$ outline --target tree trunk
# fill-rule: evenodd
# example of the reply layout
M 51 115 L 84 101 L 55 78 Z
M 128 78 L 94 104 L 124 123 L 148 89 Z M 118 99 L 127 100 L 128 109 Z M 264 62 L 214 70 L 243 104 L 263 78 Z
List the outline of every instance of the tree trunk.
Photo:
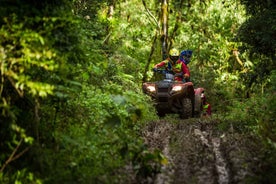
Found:
M 152 45 L 150 54 L 148 60 L 147 65 L 146 63 L 145 70 L 143 76 L 142 82 L 146 82 L 147 78 L 147 72 L 149 68 L 150 63 L 152 58 L 152 56 L 155 50 L 156 41 L 158 36 L 158 32 L 156 31 L 155 37 L 154 37 Z
M 162 52 L 162 57 L 164 60 L 167 56 L 168 42 L 168 15 L 169 17 L 168 8 L 168 0 L 162 0 L 161 7 L 161 27 L 162 25 L 161 36 Z
M 175 11 L 176 16 L 176 20 L 174 26 L 174 28 L 169 38 L 168 49 L 172 48 L 173 46 L 173 42 L 174 44 L 173 40 L 175 37 L 180 24 L 181 24 L 182 13 L 181 12 L 181 8 L 179 9 L 177 9 L 176 13 Z M 183 7 L 183 2 L 185 1 L 181 0 L 179 6 L 179 7 Z

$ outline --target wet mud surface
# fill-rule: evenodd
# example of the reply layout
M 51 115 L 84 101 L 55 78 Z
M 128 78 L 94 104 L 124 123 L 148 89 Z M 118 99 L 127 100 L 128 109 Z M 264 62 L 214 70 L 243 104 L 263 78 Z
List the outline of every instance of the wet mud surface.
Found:
M 170 122 L 165 119 L 150 123 L 143 132 L 143 136 L 146 144 L 150 150 L 159 149 L 168 161 L 161 166 L 160 172 L 156 173 L 153 177 L 138 181 L 138 183 L 171 184 L 211 184 L 260 183 L 259 176 L 262 172 L 263 167 L 262 158 L 263 155 L 261 142 L 256 137 L 235 132 L 233 129 L 226 132 L 222 132 L 217 129 L 218 123 L 213 119 L 203 119 L 175 120 L 175 122 Z

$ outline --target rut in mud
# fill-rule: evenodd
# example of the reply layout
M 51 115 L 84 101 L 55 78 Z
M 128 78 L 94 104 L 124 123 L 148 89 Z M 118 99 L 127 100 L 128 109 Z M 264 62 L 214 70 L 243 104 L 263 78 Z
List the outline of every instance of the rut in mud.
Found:
M 260 142 L 257 138 L 246 135 L 239 134 L 233 130 L 229 130 L 228 132 L 221 132 L 216 128 L 218 124 L 214 119 L 203 119 L 175 120 L 175 122 L 170 122 L 165 119 L 150 123 L 143 132 L 143 135 L 145 142 L 151 150 L 157 149 L 161 150 L 163 155 L 167 158 L 167 164 L 162 165 L 160 172 L 153 177 L 144 179 L 144 181 L 140 181 L 137 183 L 171 184 L 189 184 L 193 183 L 200 184 L 209 184 L 246 183 L 254 183 L 254 178 L 256 179 L 261 171 L 261 159 Z

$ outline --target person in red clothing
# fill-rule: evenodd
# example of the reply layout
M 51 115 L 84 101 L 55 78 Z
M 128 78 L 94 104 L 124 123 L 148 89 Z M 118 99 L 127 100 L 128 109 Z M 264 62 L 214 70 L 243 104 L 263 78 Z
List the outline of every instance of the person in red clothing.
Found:
M 211 106 L 208 102 L 207 104 L 206 98 L 204 92 L 201 94 L 202 103 L 203 107 L 203 116 L 211 116 Z
M 167 69 L 165 70 L 172 71 L 175 75 L 175 76 L 174 80 L 179 81 L 183 81 L 184 78 L 186 82 L 188 82 L 190 78 L 190 72 L 188 68 L 185 63 L 180 60 L 179 57 L 179 52 L 177 49 L 173 48 L 174 49 L 171 49 L 169 53 L 169 57 L 163 61 L 159 63 L 154 66 L 154 70 L 158 68 L 164 67 Z

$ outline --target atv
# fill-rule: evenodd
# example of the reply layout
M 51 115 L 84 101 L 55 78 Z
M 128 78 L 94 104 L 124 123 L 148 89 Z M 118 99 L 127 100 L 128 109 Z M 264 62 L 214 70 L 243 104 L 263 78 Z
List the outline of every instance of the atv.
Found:
M 189 82 L 175 81 L 174 79 L 175 75 L 167 70 L 162 69 L 158 69 L 154 72 L 156 72 L 163 75 L 163 79 L 159 81 L 153 82 L 144 82 L 142 88 L 144 93 L 148 95 L 152 98 L 155 103 L 156 112 L 159 117 L 163 117 L 167 114 L 179 114 L 180 119 L 185 119 L 193 117 L 199 117 L 201 113 L 202 109 L 202 105 L 200 95 L 204 89 L 202 88 L 194 89 L 193 83 Z

